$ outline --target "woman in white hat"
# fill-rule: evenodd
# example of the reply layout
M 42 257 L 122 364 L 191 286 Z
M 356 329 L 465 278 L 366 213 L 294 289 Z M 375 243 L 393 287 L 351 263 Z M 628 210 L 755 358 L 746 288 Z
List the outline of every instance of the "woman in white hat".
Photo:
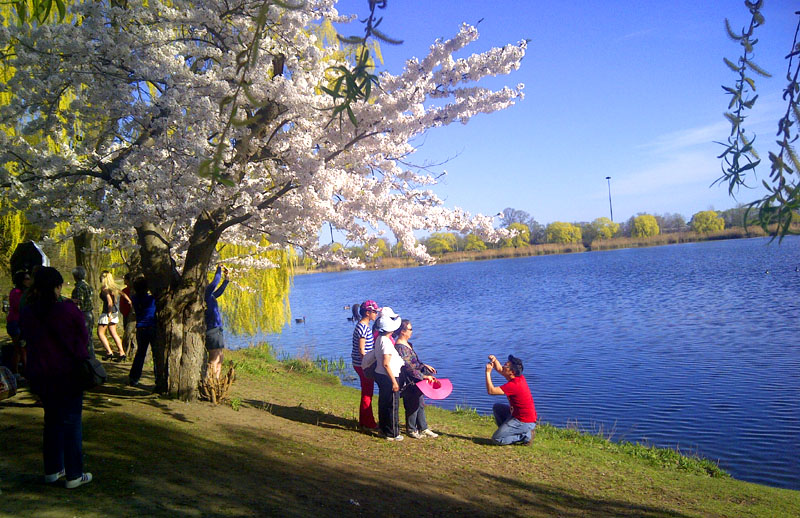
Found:
M 375 345 L 375 353 L 377 360 L 377 365 L 375 371 L 375 380 L 379 388 L 378 412 L 379 420 L 379 428 L 387 440 L 394 441 L 404 440 L 399 430 L 399 395 L 400 387 L 399 382 L 400 370 L 405 363 L 395 348 L 391 338 L 392 333 L 401 326 L 401 318 L 389 307 L 383 307 L 377 322 L 380 335 L 378 341 Z

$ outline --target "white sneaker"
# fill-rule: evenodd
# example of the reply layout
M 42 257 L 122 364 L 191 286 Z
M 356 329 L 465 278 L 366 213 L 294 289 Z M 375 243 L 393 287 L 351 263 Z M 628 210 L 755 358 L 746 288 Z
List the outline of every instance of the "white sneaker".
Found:
M 398 435 L 395 437 L 385 436 L 386 440 L 391 441 L 401 441 L 404 439 L 402 435 Z
M 52 474 L 45 474 L 44 479 L 45 483 L 53 483 L 57 481 L 61 478 L 65 476 L 65 469 L 62 469 L 62 470 L 56 473 Z
M 434 438 L 439 436 L 440 435 L 436 433 L 431 430 L 432 429 L 427 428 L 421 432 L 421 435 Z
M 423 433 L 421 433 L 418 431 L 414 430 L 414 431 L 407 432 L 409 436 L 416 439 L 420 439 L 424 437 Z
M 81 477 L 73 480 L 67 480 L 64 486 L 68 489 L 73 489 L 88 483 L 92 481 L 92 473 L 83 473 Z

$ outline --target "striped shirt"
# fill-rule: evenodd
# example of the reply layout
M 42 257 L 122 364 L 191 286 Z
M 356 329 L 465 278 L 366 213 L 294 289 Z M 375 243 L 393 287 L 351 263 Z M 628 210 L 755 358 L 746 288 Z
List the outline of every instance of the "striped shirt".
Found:
M 372 330 L 369 324 L 363 324 L 359 322 L 355 327 L 352 340 L 352 355 L 351 353 L 352 365 L 355 367 L 360 367 L 362 363 L 362 357 L 359 346 L 361 337 L 365 339 L 365 353 L 373 349 L 374 345 L 374 340 Z

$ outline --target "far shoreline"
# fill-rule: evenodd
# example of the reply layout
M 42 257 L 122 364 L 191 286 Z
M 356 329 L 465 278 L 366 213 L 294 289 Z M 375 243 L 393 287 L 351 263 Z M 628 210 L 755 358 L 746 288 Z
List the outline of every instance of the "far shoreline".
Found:
M 582 243 L 560 244 L 553 243 L 528 245 L 523 247 L 491 249 L 479 251 L 457 251 L 435 256 L 435 264 L 443 264 L 549 255 L 555 255 L 660 246 L 709 241 L 766 237 L 771 236 L 760 227 L 736 227 L 716 232 L 708 233 L 699 233 L 691 231 L 669 233 L 643 238 L 618 237 L 602 240 L 595 240 L 587 246 Z M 372 262 L 366 263 L 363 268 L 358 269 L 345 267 L 340 265 L 328 264 L 310 269 L 302 265 L 295 265 L 294 275 L 300 275 L 358 270 L 377 270 L 418 267 L 427 265 L 408 257 L 382 257 Z M 792 230 L 796 233 L 800 232 L 800 227 L 793 226 Z

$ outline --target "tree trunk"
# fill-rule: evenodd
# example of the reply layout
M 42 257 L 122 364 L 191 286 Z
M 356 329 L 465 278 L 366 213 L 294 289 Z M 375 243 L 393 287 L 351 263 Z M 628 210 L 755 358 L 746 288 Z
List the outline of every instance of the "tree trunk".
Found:
M 208 282 L 207 273 L 210 261 L 221 232 L 209 216 L 199 218 L 194 227 L 182 273 L 178 272 L 172 259 L 166 234 L 154 224 L 146 223 L 137 228 L 137 232 L 142 264 L 150 288 L 156 300 L 156 311 L 157 326 L 153 357 L 156 368 L 156 391 L 188 401 L 196 400 L 198 387 L 205 358 L 205 310 L 204 291 Z
M 86 271 L 86 281 L 92 289 L 95 295 L 100 294 L 100 279 L 103 257 L 99 250 L 98 239 L 97 234 L 88 231 L 84 231 L 73 236 L 76 265 L 84 267 Z M 93 301 L 95 308 L 95 318 L 99 313 L 98 300 Z M 89 330 L 91 335 L 93 330 Z

